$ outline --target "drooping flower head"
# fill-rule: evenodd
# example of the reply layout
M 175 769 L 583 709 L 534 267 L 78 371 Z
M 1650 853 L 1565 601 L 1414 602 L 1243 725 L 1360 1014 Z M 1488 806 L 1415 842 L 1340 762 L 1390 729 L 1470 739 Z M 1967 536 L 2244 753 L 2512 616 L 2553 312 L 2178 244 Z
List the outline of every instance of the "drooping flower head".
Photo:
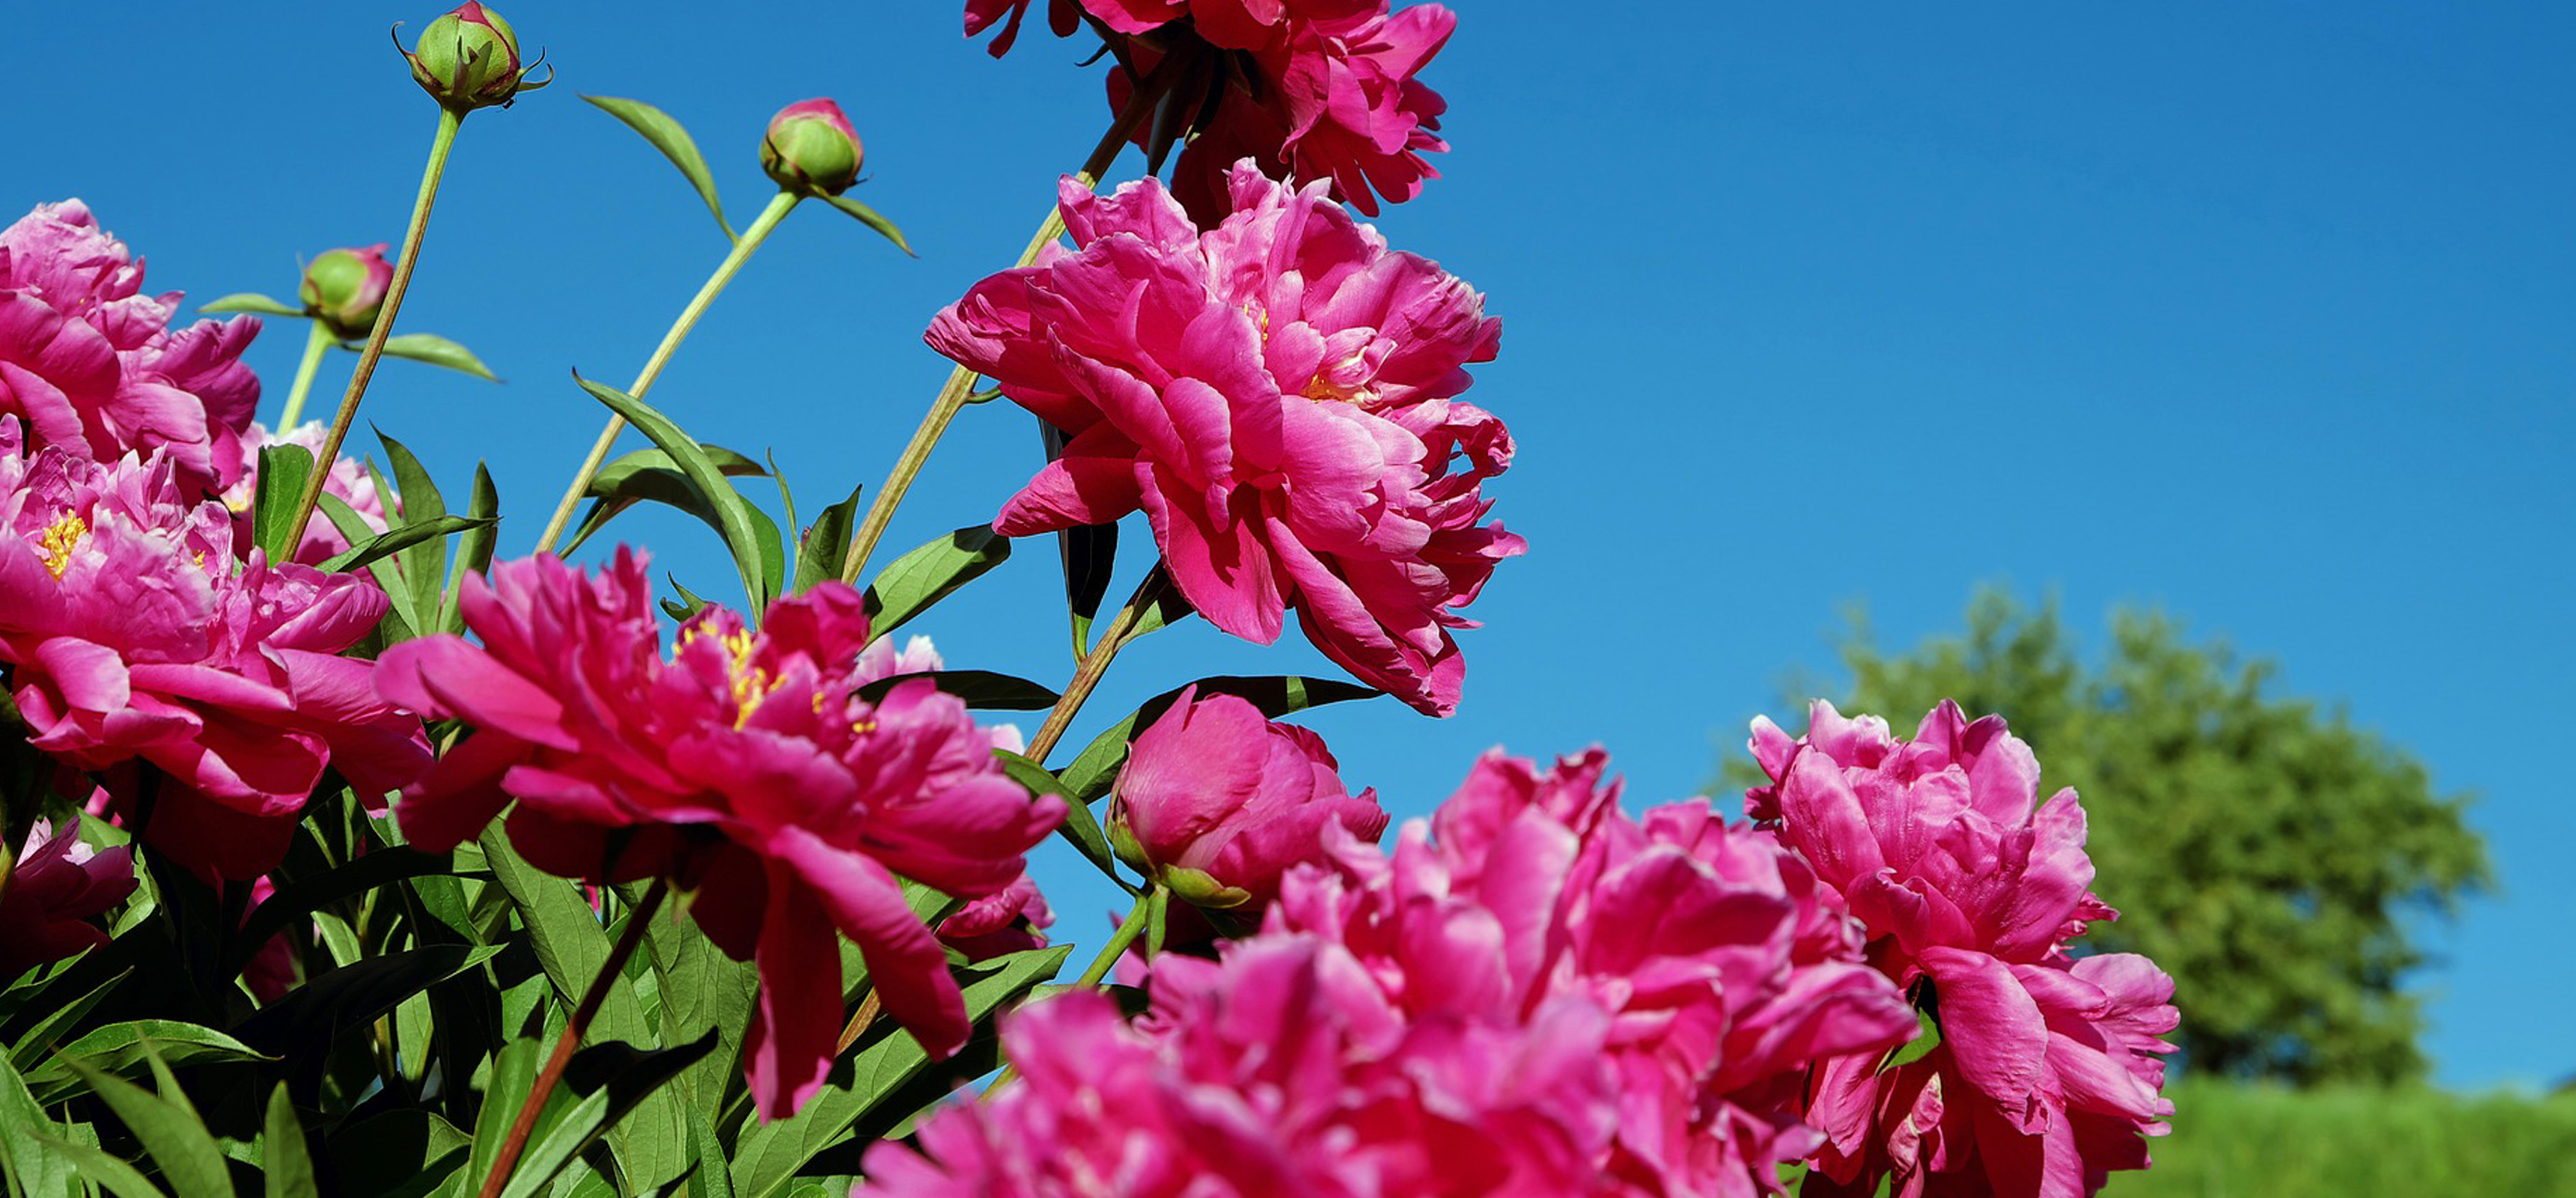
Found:
M 662 651 L 643 557 L 621 548 L 614 564 L 595 578 L 550 556 L 504 563 L 462 585 L 460 609 L 479 646 L 449 635 L 411 640 L 386 651 L 380 683 L 388 698 L 429 715 L 457 717 L 477 729 L 406 793 L 397 810 L 407 839 L 433 851 L 471 838 L 515 800 L 507 825 L 513 846 L 540 869 L 598 883 L 662 876 L 697 892 L 689 911 L 719 948 L 759 965 L 763 986 L 745 1047 L 752 1092 L 765 1114 L 791 1112 L 823 1082 L 843 1016 L 836 957 L 835 927 L 858 943 L 883 1006 L 936 1055 L 954 1052 L 969 1031 L 963 1002 L 934 933 L 909 909 L 895 874 L 968 900 L 998 894 L 1022 875 L 1024 852 L 1062 820 L 1061 800 L 1032 797 L 998 770 L 989 731 L 977 727 L 960 701 L 925 679 L 900 683 L 875 704 L 856 698 L 853 672 L 870 637 L 861 595 L 835 582 L 773 604 L 760 629 L 717 607 L 682 624 L 667 658 Z
M 1267 721 L 1249 701 L 1217 693 L 1200 698 L 1191 687 L 1135 739 L 1113 790 L 1108 835 L 1126 862 L 1194 904 L 1240 910 L 1250 919 L 1276 897 L 1281 878 L 1293 865 L 1323 861 L 1325 825 L 1338 825 L 1360 840 L 1375 841 L 1389 822 L 1372 789 L 1351 797 L 1323 740 L 1304 728 Z
M 1808 1118 L 1828 1134 L 1807 1187 L 1820 1194 L 1868 1194 L 1886 1177 L 1904 1194 L 2085 1195 L 2101 1188 L 2110 1170 L 2146 1167 L 2145 1136 L 2165 1134 L 2163 1035 L 2177 1024 L 2171 979 L 2135 953 L 2071 957 L 2067 948 L 2092 922 L 2116 915 L 2093 894 L 2083 811 L 2071 788 L 2036 806 L 2039 763 L 1996 715 L 1972 721 L 1947 701 L 1927 715 L 1910 743 L 1894 739 L 1883 719 L 1846 719 L 1824 702 L 1813 706 L 1809 737 L 1794 740 L 1766 719 L 1755 721 L 1752 748 L 1772 783 L 1748 792 L 1748 810 L 1775 825 L 1865 926 L 1873 962 L 1936 1022 L 1942 1041 L 1922 1059 L 1884 1071 L 1879 1060 L 1848 1056 L 1820 1067 L 1810 1090 Z
M 12 980 L 31 969 L 108 943 L 106 932 L 88 921 L 125 900 L 136 887 L 130 848 L 118 847 L 100 853 L 81 841 L 77 815 L 57 830 L 47 821 L 38 819 L 0 898 L 0 981 Z
M 1292 607 L 1315 645 L 1358 677 L 1433 715 L 1455 710 L 1465 669 L 1451 631 L 1501 559 L 1523 552 L 1523 540 L 1481 520 L 1491 507 L 1479 487 L 1508 467 L 1513 445 L 1500 420 L 1456 398 L 1472 381 L 1464 366 L 1494 357 L 1501 329 L 1474 290 L 1425 259 L 1396 252 L 1312 185 L 1293 191 L 1242 163 L 1232 173 L 1234 214 L 1203 232 L 1152 179 L 1101 197 L 1067 180 L 1061 206 L 1078 251 L 986 279 L 934 320 L 926 338 L 940 352 L 994 379 L 1006 395 L 1070 435 L 1064 451 L 1004 507 L 995 528 L 1015 536 L 1111 521 L 1142 508 L 1182 595 L 1221 630 L 1264 644 L 1276 640 Z
M 0 655 L 34 745 L 74 770 L 103 771 L 116 809 L 142 837 L 204 875 L 246 880 L 276 868 L 301 809 L 329 765 L 372 801 L 415 777 L 429 757 L 419 720 L 376 698 L 372 663 L 338 655 L 374 629 L 388 603 L 371 582 L 292 563 L 236 562 L 230 515 L 220 502 L 183 499 L 170 454 L 100 463 L 53 445 L 22 459 L 17 419 L 0 416 Z
M 171 329 L 180 294 L 142 295 L 143 263 L 103 230 L 80 200 L 39 206 L 0 233 L 0 412 L 21 418 L 27 450 L 50 445 L 103 462 L 164 449 L 171 457 L 175 477 L 189 498 L 228 483 L 238 475 L 237 435 L 252 419 L 260 395 L 258 379 L 239 359 L 261 327 L 257 318 L 246 316 Z
M 316 419 L 280 435 L 255 422 L 240 437 L 240 477 L 220 495 L 234 519 L 234 544 L 237 552 L 246 555 L 251 549 L 260 450 L 290 444 L 316 456 L 327 438 L 328 425 Z M 324 484 L 324 493 L 348 504 L 366 527 L 379 534 L 389 529 L 387 511 L 374 479 L 359 460 L 341 454 L 331 465 Z M 291 558 L 298 563 L 317 566 L 352 547 L 348 538 L 323 510 L 316 508 Z
M 1375 216 L 1380 196 L 1391 202 L 1409 201 L 1436 172 L 1422 155 L 1449 148 L 1437 133 L 1446 102 L 1416 77 L 1453 33 L 1457 18 L 1441 4 L 1422 4 L 1391 13 L 1385 0 L 1079 0 L 1052 0 L 1048 19 L 1058 36 L 1069 34 L 1086 16 L 1110 41 L 1120 60 L 1106 79 L 1112 111 L 1122 110 L 1140 85 L 1155 91 L 1160 116 L 1140 122 L 1134 139 L 1150 146 L 1160 129 L 1188 135 L 1175 170 L 1173 190 L 1193 216 L 1212 222 L 1226 213 L 1228 170 L 1244 156 L 1298 184 L 1325 181 L 1337 198 Z M 990 51 L 1002 54 L 1017 36 L 1030 0 L 969 0 L 965 25 L 969 37 L 1003 23 Z

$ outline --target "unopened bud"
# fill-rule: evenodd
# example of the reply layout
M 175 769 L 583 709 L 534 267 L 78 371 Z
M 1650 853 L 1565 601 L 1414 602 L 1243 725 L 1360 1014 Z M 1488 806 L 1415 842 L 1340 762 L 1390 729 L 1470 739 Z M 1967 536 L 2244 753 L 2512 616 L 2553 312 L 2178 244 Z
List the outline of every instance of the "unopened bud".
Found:
M 337 337 L 347 341 L 366 337 L 377 320 L 394 271 L 383 255 L 388 245 L 380 243 L 370 247 L 334 249 L 321 254 L 306 267 L 298 293 L 307 314 L 324 322 Z
M 827 97 L 796 102 L 779 111 L 768 125 L 761 149 L 763 168 L 782 188 L 837 196 L 856 182 L 865 157 L 862 145 L 841 108 Z
M 508 22 L 475 0 L 471 0 L 435 20 L 421 34 L 414 51 L 406 54 L 414 78 L 430 95 L 449 107 L 468 109 L 508 104 L 519 91 L 543 84 L 526 84 L 515 35 Z

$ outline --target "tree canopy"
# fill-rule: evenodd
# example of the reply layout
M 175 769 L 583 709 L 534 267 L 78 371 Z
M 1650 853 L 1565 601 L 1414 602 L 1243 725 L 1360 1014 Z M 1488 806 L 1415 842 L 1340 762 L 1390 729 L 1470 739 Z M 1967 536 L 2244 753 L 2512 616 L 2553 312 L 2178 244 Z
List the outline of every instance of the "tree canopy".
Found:
M 2123 610 L 2112 615 L 2110 644 L 2095 664 L 2081 658 L 2052 601 L 2033 610 L 1992 589 L 1971 602 L 1965 635 L 1930 639 L 1906 654 L 1882 652 L 1857 620 L 1839 648 L 1853 679 L 1840 710 L 1883 714 L 1901 733 L 1943 696 L 1957 698 L 1971 715 L 1999 712 L 2039 756 L 2043 794 L 2071 784 L 2084 800 L 2100 894 L 2125 917 L 2094 932 L 2095 950 L 2145 952 L 2176 978 L 2185 1067 L 2215 1075 L 2309 1083 L 2411 1080 L 2426 1067 L 2416 1042 L 2423 1014 L 2399 982 L 2426 958 L 2407 936 L 2413 914 L 2444 913 L 2489 879 L 2485 845 L 2464 819 L 2469 796 L 2437 794 L 2424 767 L 2409 754 L 2313 701 L 2272 695 L 2275 663 L 2239 660 L 2223 642 L 2189 643 L 2181 624 L 2162 614 Z M 1747 760 L 1727 761 L 1729 783 L 1759 776 Z M 1780 712 L 1794 731 L 1803 714 Z

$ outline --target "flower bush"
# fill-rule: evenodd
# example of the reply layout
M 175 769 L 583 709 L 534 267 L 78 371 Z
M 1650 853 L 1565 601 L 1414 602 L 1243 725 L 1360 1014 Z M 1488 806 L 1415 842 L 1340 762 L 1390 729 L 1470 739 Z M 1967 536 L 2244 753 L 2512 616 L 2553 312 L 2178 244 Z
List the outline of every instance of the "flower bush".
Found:
M 1354 218 L 1423 188 L 1443 102 L 1416 78 L 1455 27 L 1446 8 L 1368 0 L 1051 0 L 1039 18 L 1055 35 L 1099 37 L 1114 116 L 1089 164 L 1058 181 L 1031 249 L 932 318 L 925 339 L 957 369 L 880 485 L 801 521 L 755 502 L 757 462 L 702 442 L 649 398 L 700 317 L 785 219 L 828 207 L 908 251 L 901 227 L 862 200 L 860 131 L 830 98 L 789 103 L 759 134 L 769 204 L 737 229 L 693 137 L 648 102 L 589 96 L 677 166 L 727 234 L 723 259 L 626 388 L 574 376 L 608 422 L 530 549 L 503 554 L 489 473 L 449 496 L 401 441 L 346 442 L 383 357 L 490 375 L 463 345 L 397 326 L 454 141 L 543 82 L 509 22 L 475 2 L 430 22 L 402 59 L 435 110 L 436 141 L 402 241 L 317 256 L 290 303 L 238 292 L 202 307 L 247 315 L 186 325 L 78 201 L 41 205 L 0 237 L 0 1187 L 13 1194 L 332 1194 L 1437 1195 L 2092 1194 L 2161 1135 L 2173 983 L 2143 957 L 2086 952 L 2086 926 L 2106 918 L 2071 792 L 2037 803 L 2037 757 L 2001 724 L 1944 704 L 1909 741 L 1819 703 L 1803 737 L 1759 722 L 1752 746 L 1769 778 L 1734 822 L 1702 798 L 1629 810 L 1599 748 L 1543 764 L 1489 752 L 1435 811 L 1400 827 L 1293 712 L 1383 694 L 1433 718 L 1462 709 L 1464 612 L 1524 541 L 1489 516 L 1515 447 L 1500 419 L 1460 398 L 1501 344 L 1480 292 Z M 892 515 L 961 408 L 996 392 L 1038 418 L 1049 453 L 998 514 L 870 567 Z M 1041 533 L 1056 544 L 1078 664 L 1060 685 L 987 668 L 996 636 L 895 634 Z M 1103 677 L 1146 634 L 1278 640 L 1290 616 L 1343 677 L 1187 677 L 1060 753 Z M 647 502 L 687 511 L 721 539 L 743 601 L 712 602 L 629 546 L 579 555 L 609 523 Z M 308 321 L 306 353 L 273 425 L 239 353 L 264 318 Z M 1093 946 L 1059 943 L 1057 867 L 1095 870 L 1133 904 Z M 1116 524 L 1140 513 L 1157 552 L 1125 604 L 1104 614 Z M 1003 53 L 1030 19 L 1031 0 L 969 0 L 964 28 Z M 331 347 L 358 353 L 328 420 L 299 419 Z M 1143 146 L 1142 175 L 1098 192 L 1128 146 Z M 1029 734 L 989 712 L 1044 712 Z

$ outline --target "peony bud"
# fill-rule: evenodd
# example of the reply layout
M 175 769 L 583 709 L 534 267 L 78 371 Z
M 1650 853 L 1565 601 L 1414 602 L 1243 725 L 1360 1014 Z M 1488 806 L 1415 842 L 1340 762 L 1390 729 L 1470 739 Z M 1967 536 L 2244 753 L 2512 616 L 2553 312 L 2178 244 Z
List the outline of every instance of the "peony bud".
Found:
M 1374 840 L 1389 822 L 1371 790 L 1352 798 L 1337 774 L 1338 766 L 1319 737 L 1304 729 L 1266 721 L 1256 707 L 1239 697 L 1218 694 L 1194 702 L 1195 690 L 1185 690 L 1169 711 L 1137 737 L 1114 790 L 1108 834 L 1120 858 L 1191 903 L 1218 908 L 1259 908 L 1276 897 L 1281 877 L 1295 864 L 1322 860 L 1324 828 L 1337 821 L 1359 839 Z
M 388 246 L 381 243 L 369 247 L 334 249 L 321 254 L 306 267 L 298 293 L 307 314 L 322 321 L 342 340 L 362 339 L 373 329 L 394 271 L 383 255 Z
M 837 196 L 856 182 L 864 160 L 864 149 L 843 111 L 829 98 L 815 98 L 791 104 L 779 111 L 769 123 L 761 148 L 763 169 L 783 188 Z
M 508 22 L 476 1 L 471 0 L 432 22 L 422 33 L 413 52 L 406 54 L 415 80 L 443 105 L 467 110 L 509 104 L 518 92 L 543 84 L 526 84 L 515 35 Z

